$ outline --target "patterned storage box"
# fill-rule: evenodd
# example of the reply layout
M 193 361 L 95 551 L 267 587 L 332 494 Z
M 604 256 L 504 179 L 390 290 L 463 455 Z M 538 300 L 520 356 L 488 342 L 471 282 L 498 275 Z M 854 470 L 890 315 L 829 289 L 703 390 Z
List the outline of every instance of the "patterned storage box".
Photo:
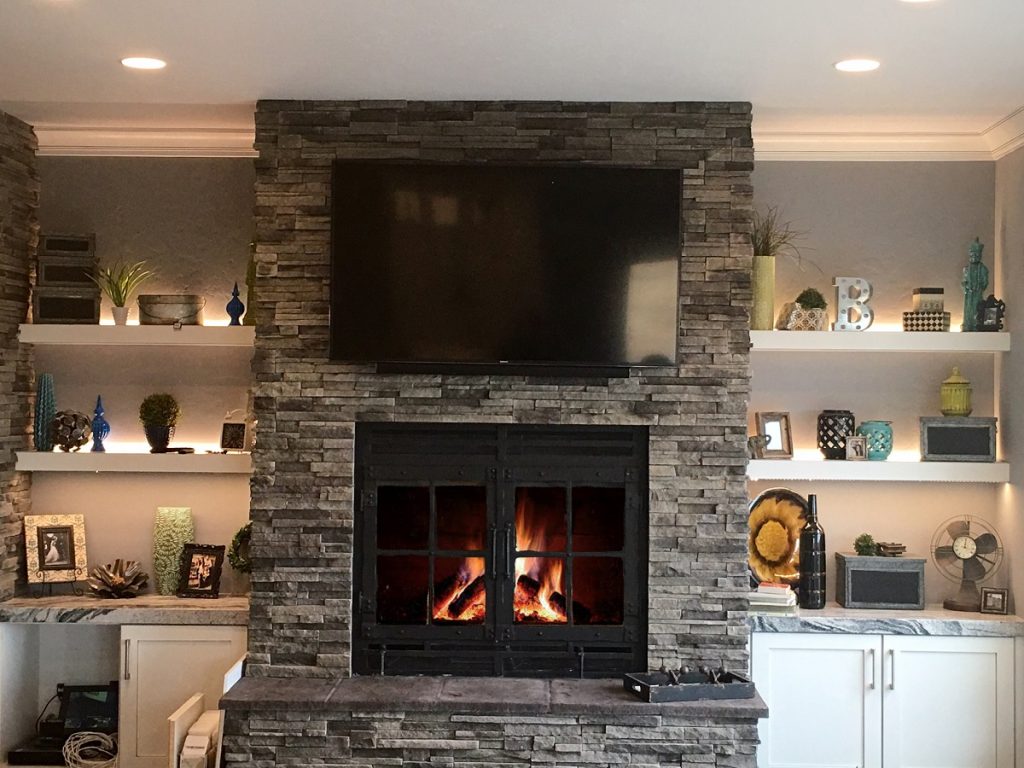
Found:
M 903 331 L 934 332 L 947 332 L 950 328 L 950 312 L 903 312 Z

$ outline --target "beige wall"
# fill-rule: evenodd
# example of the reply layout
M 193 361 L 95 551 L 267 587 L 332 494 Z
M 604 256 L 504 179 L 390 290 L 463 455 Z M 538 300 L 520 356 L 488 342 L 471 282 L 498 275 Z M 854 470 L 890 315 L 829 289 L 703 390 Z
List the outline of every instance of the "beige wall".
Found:
M 970 241 L 978 235 L 986 246 L 984 261 L 994 273 L 995 164 L 991 163 L 767 163 L 758 163 L 754 174 L 755 204 L 760 209 L 773 204 L 797 229 L 806 230 L 804 257 L 818 267 L 781 262 L 777 274 L 776 309 L 807 286 L 818 287 L 833 304 L 832 277 L 840 275 L 867 278 L 876 290 L 872 303 L 879 323 L 900 324 L 902 311 L 911 309 L 911 289 L 920 286 L 940 286 L 946 289 L 946 305 L 958 326 L 963 311 L 959 282 Z M 975 415 L 995 414 L 993 358 L 987 355 L 754 354 L 750 433 L 754 434 L 754 411 L 790 411 L 796 450 L 815 451 L 816 415 L 825 408 L 849 408 L 859 420 L 878 419 L 893 420 L 896 450 L 917 451 L 919 444 L 918 416 L 938 414 L 938 386 L 956 364 L 973 383 Z M 912 553 L 928 556 L 932 536 L 940 523 L 957 514 L 971 513 L 996 523 L 1006 538 L 1010 538 L 997 514 L 1005 489 L 989 485 L 914 483 L 811 483 L 810 482 L 748 483 L 751 498 L 768 487 L 783 485 L 803 494 L 817 493 L 829 551 L 829 596 L 834 595 L 834 551 L 851 551 L 854 537 L 867 531 L 877 539 L 903 541 Z M 929 562 L 925 569 L 927 602 L 940 602 L 956 590 Z M 994 577 L 992 586 L 1005 586 L 1006 570 Z

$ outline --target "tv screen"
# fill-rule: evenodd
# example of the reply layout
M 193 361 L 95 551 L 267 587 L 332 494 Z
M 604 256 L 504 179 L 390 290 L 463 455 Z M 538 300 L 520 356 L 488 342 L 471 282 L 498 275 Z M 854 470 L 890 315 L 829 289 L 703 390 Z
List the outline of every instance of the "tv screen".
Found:
M 330 353 L 335 361 L 380 363 L 545 364 L 592 366 L 664 365 L 676 362 L 678 266 L 680 249 L 680 179 L 678 170 L 616 167 L 512 166 L 339 161 L 334 165 Z

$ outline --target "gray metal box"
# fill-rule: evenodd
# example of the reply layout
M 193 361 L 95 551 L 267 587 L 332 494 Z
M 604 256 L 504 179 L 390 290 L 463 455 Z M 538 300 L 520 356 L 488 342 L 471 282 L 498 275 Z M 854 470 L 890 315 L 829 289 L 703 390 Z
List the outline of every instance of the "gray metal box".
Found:
M 920 441 L 922 461 L 977 462 L 996 462 L 996 441 L 997 419 L 992 417 L 920 417 Z
M 925 604 L 924 579 L 925 558 L 861 556 L 850 553 L 836 552 L 836 598 L 839 605 L 849 608 L 900 609 L 923 609 Z

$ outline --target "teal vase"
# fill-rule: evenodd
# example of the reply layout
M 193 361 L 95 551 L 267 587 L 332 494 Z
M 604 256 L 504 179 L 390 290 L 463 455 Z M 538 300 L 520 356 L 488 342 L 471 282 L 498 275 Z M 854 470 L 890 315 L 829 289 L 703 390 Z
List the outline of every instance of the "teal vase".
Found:
M 33 442 L 36 451 L 45 452 L 51 452 L 54 446 L 53 431 L 53 423 L 56 412 L 53 378 L 51 374 L 43 373 L 37 377 L 37 389 L 34 413 Z
M 880 461 L 887 459 L 893 448 L 893 431 L 890 421 L 870 420 L 861 423 L 857 428 L 856 433 L 867 438 L 867 460 Z
M 194 525 L 190 508 L 158 507 L 154 526 L 153 559 L 157 591 L 161 595 L 174 595 L 177 591 L 179 584 L 181 557 L 185 544 L 194 541 Z

